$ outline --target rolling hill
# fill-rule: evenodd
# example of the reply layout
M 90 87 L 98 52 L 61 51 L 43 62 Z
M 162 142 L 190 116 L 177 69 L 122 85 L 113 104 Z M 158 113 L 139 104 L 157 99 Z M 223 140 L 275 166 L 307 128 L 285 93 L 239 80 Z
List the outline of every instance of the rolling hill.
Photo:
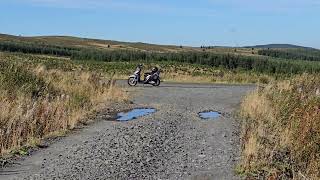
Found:
M 183 47 L 172 45 L 161 45 L 139 42 L 125 42 L 110 40 L 93 39 L 76 37 L 70 36 L 35 36 L 31 37 L 17 36 L 5 34 L 0 34 L 0 42 L 6 42 L 37 43 L 49 45 L 60 46 L 64 46 L 86 48 L 107 49 L 109 50 L 120 49 L 139 50 L 148 51 L 171 52 L 188 51 L 202 51 L 204 50 L 198 47 L 183 46 Z M 238 53 L 252 54 L 250 50 L 248 53 L 248 49 L 254 48 L 259 49 L 264 49 L 268 48 L 273 49 L 309 49 L 314 49 L 314 48 L 295 45 L 289 44 L 268 44 L 264 45 L 258 45 L 239 47 L 217 46 L 210 48 L 204 49 L 207 51 L 229 52 L 234 52 L 234 48 L 238 50 Z
M 273 49 L 292 49 L 290 48 L 298 49 L 296 48 L 301 49 L 313 49 L 315 48 L 301 46 L 290 44 L 267 44 L 263 45 L 261 45 L 247 46 L 243 47 L 246 48 L 257 48 L 264 49 L 268 48 Z
M 93 51 L 100 53 L 106 53 L 111 51 L 120 50 L 135 52 L 169 53 L 202 52 L 212 53 L 226 55 L 234 55 L 256 57 L 266 56 L 276 58 L 303 60 L 318 61 L 320 58 L 320 50 L 312 48 L 288 44 L 273 44 L 239 47 L 224 47 L 220 46 L 198 47 L 150 44 L 139 42 L 124 42 L 118 41 L 83 38 L 68 36 L 38 36 L 30 37 L 16 36 L 4 34 L 0 34 L 0 51 L 21 52 L 25 53 L 48 54 L 62 56 L 71 56 L 74 52 Z
M 107 49 L 111 50 L 116 49 L 140 50 L 148 51 L 171 52 L 175 52 L 183 50 L 197 50 L 198 48 L 189 47 L 185 47 L 181 48 L 180 46 L 168 45 L 161 45 L 151 44 L 139 42 L 124 42 L 109 40 L 91 39 L 87 38 L 83 38 L 68 36 L 38 36 L 30 37 L 16 36 L 4 34 L 0 34 L 0 42 L 33 43 L 43 44 L 57 46 L 63 46 L 83 48 L 88 48 Z

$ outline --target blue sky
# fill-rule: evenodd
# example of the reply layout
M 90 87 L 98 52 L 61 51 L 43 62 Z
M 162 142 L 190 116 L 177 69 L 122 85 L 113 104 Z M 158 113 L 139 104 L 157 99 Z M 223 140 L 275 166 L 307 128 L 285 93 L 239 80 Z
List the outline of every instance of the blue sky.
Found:
M 194 46 L 207 45 L 218 45 L 239 46 L 272 43 L 289 43 L 320 48 L 320 0 L 196 0 L 164 0 L 158 1 L 150 0 L 34 0 L 1 0 L 0 5 L 0 33 L 29 36 L 38 35 L 67 35 L 125 41 L 135 41 L 164 44 L 190 45 Z

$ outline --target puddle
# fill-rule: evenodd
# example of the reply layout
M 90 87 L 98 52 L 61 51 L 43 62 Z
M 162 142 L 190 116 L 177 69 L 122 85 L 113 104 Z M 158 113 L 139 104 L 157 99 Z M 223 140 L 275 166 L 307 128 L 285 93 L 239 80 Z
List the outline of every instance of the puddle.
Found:
M 130 111 L 126 113 L 118 113 L 117 116 L 117 120 L 120 121 L 127 121 L 137 119 L 139 117 L 145 116 L 156 112 L 156 109 L 150 108 L 144 108 L 142 109 L 135 109 Z
M 210 111 L 206 112 L 200 112 L 199 115 L 201 119 L 216 119 L 220 117 L 221 117 L 221 113 L 220 113 L 216 111 Z

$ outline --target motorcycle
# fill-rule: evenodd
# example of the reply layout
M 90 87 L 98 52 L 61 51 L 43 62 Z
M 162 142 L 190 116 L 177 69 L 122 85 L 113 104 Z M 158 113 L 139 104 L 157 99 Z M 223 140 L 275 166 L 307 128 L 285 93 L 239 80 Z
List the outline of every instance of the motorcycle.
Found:
M 144 80 L 141 80 L 141 68 L 138 68 L 134 73 L 134 74 L 129 76 L 128 80 L 128 84 L 131 86 L 135 86 L 139 83 L 140 84 L 150 84 L 154 86 L 159 86 L 161 82 L 160 79 L 160 70 L 157 70 L 157 72 L 151 73 L 146 73 L 144 76 Z

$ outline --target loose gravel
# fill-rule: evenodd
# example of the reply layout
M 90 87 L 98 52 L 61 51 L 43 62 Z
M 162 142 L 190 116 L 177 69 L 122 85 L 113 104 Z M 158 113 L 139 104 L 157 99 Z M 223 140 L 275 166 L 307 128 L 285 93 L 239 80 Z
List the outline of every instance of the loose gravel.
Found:
M 31 156 L 17 162 L 13 166 L 5 168 L 0 171 L 0 179 L 239 179 L 234 173 L 234 167 L 239 157 L 239 149 L 238 124 L 233 115 L 239 105 L 242 96 L 253 89 L 253 86 L 227 85 L 209 85 L 163 83 L 160 87 L 141 86 L 127 89 L 135 94 L 132 107 L 150 107 L 158 109 L 156 113 L 130 121 L 124 122 L 111 121 L 109 113 L 102 113 L 97 118 L 97 122 L 76 132 L 52 144 L 48 148 L 37 151 Z M 221 112 L 222 116 L 214 121 L 200 120 L 198 113 L 209 110 Z M 129 107 L 118 107 L 122 109 Z

